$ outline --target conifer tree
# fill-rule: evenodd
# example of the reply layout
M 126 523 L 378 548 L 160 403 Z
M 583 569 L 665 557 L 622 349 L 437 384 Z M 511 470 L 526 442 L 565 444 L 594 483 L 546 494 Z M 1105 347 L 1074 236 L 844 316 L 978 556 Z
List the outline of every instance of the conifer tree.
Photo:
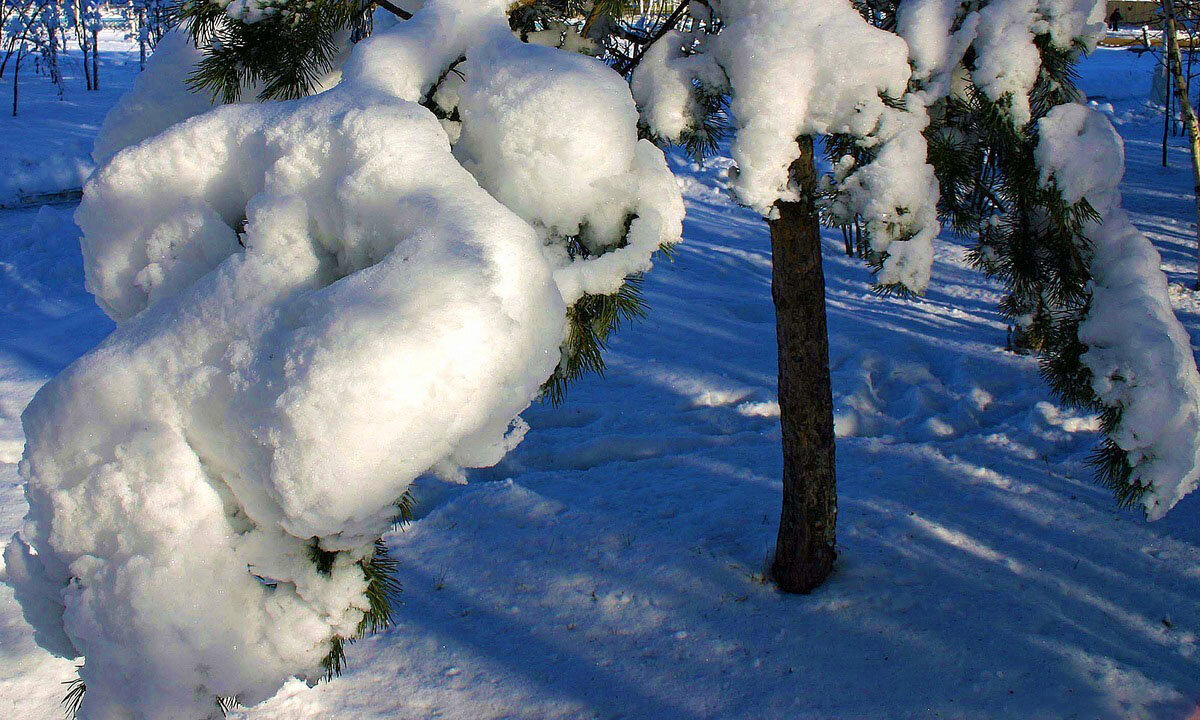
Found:
M 1107 159 L 1110 166 L 1088 168 L 1113 186 L 1083 194 L 1055 176 L 1047 134 L 1063 114 L 1081 107 L 1073 68 L 1084 53 L 1092 51 L 1104 31 L 1104 4 L 1089 0 L 1029 5 L 1001 2 L 957 4 L 935 0 L 902 0 L 880 13 L 913 46 L 915 81 L 928 102 L 933 120 L 926 132 L 942 192 L 940 215 L 956 231 L 977 241 L 970 258 L 982 271 L 1002 281 L 1007 291 L 999 309 L 1011 321 L 1011 348 L 1036 354 L 1049 387 L 1063 404 L 1098 412 L 1104 437 L 1092 457 L 1098 482 L 1112 490 L 1120 507 L 1141 504 L 1150 519 L 1159 517 L 1197 485 L 1197 379 L 1195 361 L 1170 308 L 1157 253 L 1120 210 L 1115 184 L 1123 170 L 1118 140 L 1111 141 L 1116 151 L 1105 152 L 1106 139 L 1087 151 Z M 1129 293 L 1122 302 L 1139 309 L 1136 322 L 1111 304 L 1118 283 Z M 1116 137 L 1106 119 L 1098 115 L 1087 120 L 1100 134 Z M 932 27 L 951 41 L 938 46 L 928 40 Z M 1115 264 L 1129 265 L 1119 281 Z
M 1039 351 L 1049 380 L 1065 400 L 1099 409 L 1109 438 L 1101 453 L 1102 475 L 1125 503 L 1140 499 L 1153 518 L 1195 487 L 1200 446 L 1200 375 L 1171 315 L 1149 245 L 1124 219 L 1114 190 L 1074 163 L 1082 143 L 1108 140 L 1105 125 L 1073 102 L 1069 65 L 1090 29 L 1071 8 L 1034 0 L 907 0 L 898 10 L 851 5 L 848 0 L 701 0 L 629 22 L 630 7 L 621 1 L 519 0 L 507 5 L 507 28 L 498 3 L 428 0 L 420 10 L 320 0 L 302 5 L 273 0 L 190 1 L 180 9 L 199 56 L 189 80 L 196 90 L 229 104 L 251 92 L 263 105 L 220 108 L 117 156 L 98 173 L 81 207 L 90 286 L 120 325 L 105 353 L 89 356 L 42 390 L 27 417 L 31 516 L 38 519 L 5 550 L 6 570 L 24 607 L 37 607 L 45 646 L 69 654 L 98 636 L 125 638 L 117 609 L 94 598 L 120 598 L 123 585 L 82 588 L 68 569 L 77 546 L 58 548 L 45 534 L 58 502 L 112 503 L 107 484 L 169 471 L 201 477 L 190 490 L 214 520 L 251 536 L 272 570 L 245 578 L 240 541 L 211 540 L 226 555 L 210 557 L 253 593 L 293 603 L 314 643 L 233 678 L 224 667 L 179 665 L 182 684 L 154 676 L 161 697 L 136 697 L 93 659 L 81 671 L 105 682 L 70 687 L 69 703 L 119 710 L 136 704 L 161 714 L 167 698 L 218 714 L 233 703 L 261 699 L 290 673 L 314 680 L 339 674 L 346 662 L 346 644 L 389 623 L 388 596 L 396 591 L 386 550 L 377 538 L 410 502 L 392 477 L 367 476 L 355 496 L 290 494 L 297 484 L 273 478 L 275 463 L 301 475 L 318 460 L 303 455 L 316 436 L 288 436 L 297 427 L 312 429 L 286 414 L 287 423 L 255 425 L 259 415 L 327 409 L 326 383 L 298 384 L 288 399 L 254 404 L 323 361 L 315 346 L 363 373 L 354 348 L 320 346 L 321 332 L 333 334 L 348 317 L 322 316 L 320 302 L 289 303 L 295 282 L 348 293 L 356 311 L 408 300 L 403 283 L 352 282 L 383 266 L 379 232 L 360 230 L 363 217 L 391 228 L 414 222 L 445 247 L 508 222 L 510 233 L 485 238 L 537 259 L 529 285 L 546 291 L 530 304 L 528 367 L 504 366 L 514 388 L 494 390 L 494 414 L 465 436 L 436 440 L 415 473 L 494 463 L 523 430 L 508 423 L 540 391 L 553 401 L 575 376 L 600 368 L 607 334 L 621 322 L 639 315 L 636 273 L 678 235 L 682 207 L 661 153 L 635 136 L 629 92 L 592 64 L 531 52 L 512 38 L 601 57 L 627 75 L 640 108 L 643 136 L 686 145 L 693 153 L 711 151 L 726 130 L 737 166 L 737 199 L 764 216 L 772 236 L 786 489 L 773 574 L 784 591 L 809 592 L 826 578 L 837 554 L 831 397 L 818 220 L 863 228 L 865 254 L 882 292 L 922 292 L 928 283 L 939 216 L 980 237 L 977 258 L 1009 291 L 1004 310 L 1019 322 L 1024 345 Z M 495 182 L 523 160 L 493 152 L 506 144 L 487 134 L 524 120 L 525 106 L 501 113 L 489 101 L 536 71 L 542 84 L 570 76 L 595 96 L 598 137 L 613 129 L 611 148 L 630 158 L 597 204 L 556 221 L 559 203 L 532 203 L 518 183 Z M 121 450 L 98 476 L 89 464 L 99 451 L 82 397 L 107 399 L 112 375 L 136 375 L 131 404 L 150 394 L 177 403 L 177 417 L 123 436 L 124 426 L 110 429 L 103 451 Z M 245 417 L 194 400 L 215 367 L 184 368 L 181 388 L 161 386 L 156 372 L 179 362 L 138 341 L 146 334 L 191 360 L 180 348 L 198 339 L 181 335 L 188 309 L 162 300 L 185 291 L 212 311 L 206 318 L 230 336 L 204 348 L 205 362 L 225 363 L 205 390 L 237 388 L 222 400 Z M 121 169 L 158 193 L 160 163 L 182 142 L 212 141 L 221 171 L 149 205 Z M 181 254 L 150 262 L 149 233 L 122 227 L 110 215 L 127 220 L 178 207 L 170 250 Z M 386 172 L 405 160 L 381 131 L 400 129 L 440 166 L 433 183 L 412 189 L 413 172 Z M 287 362 L 235 343 L 250 333 L 245 316 L 281 324 L 271 328 L 293 343 Z M 1131 302 L 1148 311 L 1136 340 L 1153 348 L 1105 335 L 1097 316 Z M 426 259 L 435 276 L 485 256 L 486 243 Z M 93 599 L 97 628 L 62 622 L 85 592 Z M 119 531 L 131 538 L 162 539 L 137 512 Z M 111 560 L 114 575 L 128 570 L 121 550 L 92 552 L 86 570 Z M 277 292 L 256 309 L 220 305 L 227 286 L 239 300 Z M 816 172 L 816 141 L 825 140 L 834 169 L 823 179 Z M 278 154 L 288 162 L 262 171 L 253 152 Z M 403 194 L 398 208 L 375 202 L 372 192 Z M 136 555 L 137 567 L 172 572 L 176 557 L 163 566 Z M 238 451 L 210 459 L 212 436 Z M 98 544 L 91 526 L 73 537 L 77 545 Z M 431 218 L 419 215 L 435 202 L 456 210 Z M 1136 271 L 1124 275 L 1116 256 L 1136 256 Z M 128 653 L 108 653 L 111 664 L 142 662 Z M 341 83 L 316 97 L 331 73 L 342 72 Z M 359 214 L 341 226 L 329 219 L 350 208 Z M 243 502 L 274 520 L 259 527 Z M 341 164 L 324 174 L 311 165 L 319 158 Z M 157 621 L 136 631 L 165 640 Z M 253 454 L 284 437 L 266 461 Z M 357 459 L 323 456 L 336 470 Z M 310 479 L 318 491 L 345 479 Z M 213 654 L 232 662 L 241 658 L 218 646 Z M 1151 428 L 1147 407 L 1167 417 Z M 128 257 L 147 257 L 147 268 L 130 267 Z M 375 38 L 347 53 L 354 42 L 375 30 Z M 509 323 L 511 315 L 487 316 L 484 323 Z M 372 163 L 372 153 L 390 151 L 386 163 Z M 289 323 L 322 320 L 295 333 Z M 956 143 L 977 149 L 951 158 Z
M 907 94 L 907 53 L 903 42 L 866 22 L 848 3 L 839 1 L 804 4 L 730 1 L 679 5 L 687 10 L 650 46 L 634 55 L 632 83 L 650 134 L 663 140 L 680 142 L 693 152 L 711 151 L 726 130 L 726 101 L 734 109 L 733 152 L 740 171 L 733 185 L 739 200 L 761 212 L 769 224 L 772 246 L 772 294 L 776 308 L 785 492 L 771 574 L 782 591 L 807 593 L 819 586 L 832 571 L 836 557 L 836 478 L 833 414 L 819 220 L 822 214 L 836 224 L 855 223 L 865 231 L 867 260 L 877 272 L 877 288 L 884 292 L 921 292 L 929 278 L 930 243 L 937 230 L 934 209 L 936 193 L 932 170 L 925 165 L 924 108 Z M 815 163 L 814 138 L 828 137 L 830 147 L 842 147 L 834 174 L 819 181 Z M 878 59 L 873 68 L 848 81 L 836 69 L 855 64 L 854 55 Z M 776 98 L 802 96 L 799 111 Z M 771 139 L 792 136 L 789 145 Z
M 1041 135 L 1079 106 L 1071 67 L 1103 31 L 1104 4 L 1093 0 L 1041 3 L 1023 0 L 902 0 L 898 2 L 854 2 L 863 22 L 904 37 L 913 69 L 905 94 L 881 92 L 880 100 L 921 120 L 916 105 L 928 107 L 927 154 L 909 153 L 903 161 L 915 166 L 927 157 L 941 186 L 936 215 L 958 232 L 978 239 L 971 256 L 979 268 L 1003 281 L 1008 291 L 1000 309 L 1012 321 L 1012 345 L 1038 353 L 1046 381 L 1064 404 L 1098 411 L 1105 437 L 1094 456 L 1098 482 L 1112 489 L 1120 506 L 1141 503 L 1151 519 L 1159 517 L 1197 484 L 1200 398 L 1200 379 L 1181 328 L 1169 310 L 1156 253 L 1124 217 L 1115 188 L 1093 187 L 1090 195 L 1063 186 L 1064 167 L 1048 161 L 1056 152 Z M 843 229 L 848 252 L 857 249 L 880 274 L 879 291 L 921 292 L 928 277 L 928 257 L 889 260 L 889 240 L 909 240 L 929 230 L 930 221 L 912 222 L 917 205 L 900 203 L 875 218 L 862 211 L 872 204 L 854 200 L 854 190 L 885 197 L 902 173 L 883 180 L 862 169 L 886 165 L 887 143 L 878 143 L 885 121 L 866 131 L 826 125 L 817 129 L 834 172 L 818 188 L 807 138 L 789 170 L 791 196 L 762 209 L 771 226 L 775 262 L 774 283 L 780 346 L 780 397 L 784 442 L 784 509 L 773 572 L 782 589 L 805 592 L 820 584 L 832 565 L 836 511 L 827 353 L 823 307 L 780 292 L 798 287 L 821 294 L 817 217 Z M 711 97 L 732 96 L 741 131 L 755 123 L 757 110 L 778 129 L 782 118 L 766 104 L 736 106 L 740 85 L 753 88 L 753 81 L 733 68 L 720 36 L 744 17 L 768 18 L 756 35 L 744 38 L 762 58 L 755 70 L 765 77 L 788 56 L 774 57 L 770 39 L 775 31 L 820 56 L 853 65 L 805 36 L 805 28 L 824 19 L 820 3 L 809 4 L 805 13 L 788 14 L 788 3 L 716 0 L 680 5 L 666 23 L 684 32 L 660 34 L 634 53 L 633 88 L 652 136 L 696 146 L 694 138 L 719 128 L 723 106 Z M 1152 329 L 1120 337 L 1101 329 L 1121 302 L 1144 307 Z M 809 253 L 803 257 L 781 251 L 782 238 L 808 238 Z M 1091 118 L 1092 140 L 1109 147 L 1102 119 Z M 1122 252 L 1137 258 L 1123 274 L 1110 268 Z M 848 31 L 844 43 L 854 48 L 871 36 Z M 790 71 L 814 72 L 803 53 Z M 808 281 L 780 264 L 809 269 Z M 785 79 L 775 86 L 780 95 L 795 91 Z M 1092 148 L 1120 165 L 1119 144 L 1115 153 Z M 1093 262 L 1107 266 L 1102 278 L 1092 271 Z M 1151 417 L 1157 408 L 1169 409 L 1162 420 Z M 754 194 L 739 197 L 754 207 Z

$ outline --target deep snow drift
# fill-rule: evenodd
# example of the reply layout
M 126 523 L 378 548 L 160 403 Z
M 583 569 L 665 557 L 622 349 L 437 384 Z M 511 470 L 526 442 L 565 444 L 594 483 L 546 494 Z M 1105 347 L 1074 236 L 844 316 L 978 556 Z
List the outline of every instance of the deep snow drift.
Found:
M 1084 461 L 1095 440 L 1095 419 L 1054 410 L 1031 360 L 1003 352 L 1004 328 L 994 310 L 999 291 L 965 266 L 954 238 L 940 238 L 928 298 L 911 302 L 873 297 L 861 261 L 840 256 L 840 240 L 827 245 L 841 505 L 839 572 L 816 595 L 784 597 L 760 582 L 764 555 L 774 536 L 780 488 L 768 243 L 763 222 L 715 195 L 729 158 L 717 158 L 700 168 L 677 162 L 690 209 L 678 258 L 647 276 L 651 316 L 616 337 L 606 379 L 590 378 L 573 387 L 563 408 L 536 405 L 523 414 L 531 426 L 524 442 L 493 470 L 473 472 L 465 489 L 420 480 L 420 520 L 387 538 L 405 587 L 394 630 L 352 646 L 348 674 L 312 689 L 292 682 L 263 706 L 234 717 L 296 719 L 352 718 L 835 717 L 1187 717 L 1200 703 L 1200 501 L 1193 495 L 1157 524 L 1114 509 L 1109 493 L 1092 485 Z M 10 534 L 26 511 L 16 477 L 20 412 L 37 386 L 99 340 L 112 326 L 82 291 L 82 262 L 68 210 L 0 212 L 0 439 L 0 532 Z M 1157 167 L 1157 117 L 1141 109 L 1152 59 L 1103 50 L 1083 64 L 1083 86 L 1118 123 L 1130 168 L 1122 188 L 1132 220 L 1156 241 L 1173 284 L 1168 290 L 1194 339 L 1200 334 L 1200 304 L 1189 289 L 1195 268 L 1186 149 L 1175 139 L 1170 170 Z M 36 647 L 7 586 L 0 586 L 0 717 L 53 718 L 74 666 Z

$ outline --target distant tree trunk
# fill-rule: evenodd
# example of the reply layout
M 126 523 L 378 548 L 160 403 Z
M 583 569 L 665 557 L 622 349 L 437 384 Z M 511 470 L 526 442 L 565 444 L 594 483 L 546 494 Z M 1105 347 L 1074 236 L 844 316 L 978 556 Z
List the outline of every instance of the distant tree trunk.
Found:
M 92 85 L 91 74 L 89 70 L 89 48 L 84 29 L 79 29 L 82 39 L 79 43 L 81 48 L 83 59 L 83 73 L 85 81 L 86 90 L 90 91 L 93 89 Z
M 91 90 L 99 90 L 98 67 L 98 57 L 99 53 L 98 42 L 98 30 L 93 30 L 92 33 L 92 85 Z
M 1168 80 L 1173 82 L 1177 104 L 1187 129 L 1190 146 L 1190 152 L 1193 175 L 1193 189 L 1197 215 L 1197 275 L 1194 287 L 1200 291 L 1200 125 L 1190 102 L 1177 35 L 1177 26 L 1173 0 L 1160 0 L 1166 20 L 1166 36 L 1168 68 L 1174 70 Z
M 10 46 L 5 52 L 3 59 L 4 60 L 0 60 L 0 80 L 2 80 L 4 76 L 6 68 L 13 54 L 13 50 Z
M 19 72 L 22 60 L 22 54 L 18 51 L 14 65 L 13 86 L 12 116 L 17 116 L 18 110 L 18 99 L 19 77 Z
M 148 37 L 146 22 L 147 16 L 144 7 L 139 7 L 136 14 L 137 20 L 137 28 L 139 40 L 139 69 L 144 71 L 146 58 L 146 48 Z
M 1161 147 L 1161 163 L 1164 168 L 1168 166 L 1168 141 L 1172 118 L 1172 104 L 1173 94 L 1170 88 L 1171 78 L 1171 57 L 1169 52 L 1164 52 L 1163 59 L 1163 68 L 1166 85 L 1165 95 L 1163 99 L 1164 105 L 1164 120 Z M 1166 30 L 1164 25 L 1164 40 L 1166 35 Z
M 835 542 L 836 517 L 835 448 L 824 281 L 818 214 L 814 203 L 816 180 L 812 138 L 801 138 L 801 156 L 791 167 L 792 178 L 802 190 L 799 202 L 777 203 L 778 217 L 769 221 L 772 249 L 772 294 L 776 311 L 779 365 L 778 393 L 781 415 L 783 453 L 783 503 L 776 550 L 771 572 L 781 591 L 806 594 L 820 585 L 831 572 L 836 557 Z

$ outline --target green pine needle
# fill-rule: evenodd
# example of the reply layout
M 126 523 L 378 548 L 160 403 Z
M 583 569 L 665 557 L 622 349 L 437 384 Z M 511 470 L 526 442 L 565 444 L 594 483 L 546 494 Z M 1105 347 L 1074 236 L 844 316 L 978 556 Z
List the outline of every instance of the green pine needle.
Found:
M 396 577 L 398 566 L 397 561 L 389 555 L 386 543 L 381 539 L 376 539 L 372 556 L 358 563 L 367 582 L 366 594 L 368 606 L 352 637 L 335 636 L 331 639 L 328 653 L 322 661 L 323 680 L 330 680 L 341 675 L 347 665 L 345 646 L 361 638 L 387 629 L 393 623 L 392 606 L 402 591 L 402 586 Z M 407 503 L 411 509 L 411 500 Z
M 208 0 L 183 0 L 177 7 L 177 17 L 203 55 L 188 80 L 192 88 L 226 104 L 240 100 L 243 87 L 260 84 L 259 100 L 282 100 L 299 98 L 311 94 L 320 78 L 331 70 L 340 48 L 340 33 L 361 26 L 363 16 L 374 6 L 349 0 L 309 0 L 305 3 L 277 2 L 274 14 L 248 24 L 230 17 L 222 5 Z
M 60 703 L 62 706 L 67 717 L 71 720 L 76 720 L 86 692 L 86 684 L 80 676 L 61 683 L 68 686 L 67 691 Z
M 586 294 L 568 309 L 568 335 L 562 346 L 562 359 L 552 375 L 542 386 L 542 397 L 556 406 L 565 399 L 567 385 L 590 372 L 603 376 L 605 366 L 602 353 L 607 349 L 608 338 L 622 324 L 645 316 L 647 306 L 641 294 L 642 277 L 630 276 L 616 293 L 605 295 Z

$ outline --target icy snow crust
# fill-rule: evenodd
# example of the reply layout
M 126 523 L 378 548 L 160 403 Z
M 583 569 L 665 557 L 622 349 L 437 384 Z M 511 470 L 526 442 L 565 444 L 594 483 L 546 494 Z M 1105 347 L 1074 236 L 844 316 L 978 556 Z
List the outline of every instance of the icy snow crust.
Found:
M 1122 207 L 1119 185 L 1122 176 L 1111 169 L 1124 167 L 1123 144 L 1106 116 L 1081 104 L 1056 106 L 1041 122 L 1036 158 L 1045 183 L 1053 183 L 1071 204 L 1085 198 L 1101 217 L 1084 230 L 1092 243 L 1092 304 L 1079 329 L 1079 339 L 1090 348 L 1081 358 L 1092 373 L 1092 386 L 1106 406 L 1123 408 L 1123 415 L 1112 439 L 1129 453 L 1133 471 L 1131 480 L 1149 489 L 1141 499 L 1148 519 L 1159 519 L 1200 483 L 1200 381 L 1189 337 L 1173 312 L 1158 250 L 1132 224 Z
M 65 657 L 85 656 L 83 718 L 206 717 L 218 695 L 252 704 L 272 695 L 289 676 L 317 678 L 332 636 L 352 637 L 367 605 L 363 573 L 356 565 L 395 516 L 394 502 L 417 476 L 431 470 L 495 464 L 522 436 L 519 417 L 559 361 L 566 306 L 586 292 L 614 291 L 627 274 L 648 268 L 653 250 L 680 237 L 683 204 L 661 152 L 636 136 L 636 109 L 621 78 L 592 59 L 518 42 L 508 30 L 501 4 L 444 0 L 356 47 L 337 88 L 293 102 L 226 106 L 188 120 L 112 155 L 88 185 L 79 211 L 87 286 L 119 326 L 107 340 L 41 389 L 23 417 L 27 445 L 21 466 L 31 513 L 4 553 L 9 579 L 42 646 Z M 445 127 L 417 101 L 457 57 L 465 57 L 460 145 L 452 150 Z M 312 543 L 341 552 L 329 575 L 320 574 L 308 555 Z M 595 256 L 572 260 L 562 236 L 578 233 Z
M 800 3 L 789 0 L 723 0 L 712 3 L 725 28 L 717 35 L 674 35 L 661 41 L 644 56 L 633 78 L 633 91 L 647 124 L 662 137 L 677 138 L 695 118 L 693 84 L 731 92 L 730 109 L 736 131 L 730 150 L 738 169 L 731 187 L 739 200 L 767 217 L 777 201 L 795 201 L 798 190 L 789 184 L 789 166 L 799 155 L 798 136 L 848 133 L 874 152 L 875 159 L 860 169 L 845 164 L 838 180 L 839 197 L 832 210 L 849 221 L 857 214 L 864 218 L 874 251 L 887 253 L 877 279 L 883 285 L 899 284 L 920 293 L 928 286 L 933 240 L 939 230 L 936 214 L 938 191 L 932 168 L 926 162 L 926 143 L 921 133 L 928 121 L 922 101 L 906 94 L 910 73 L 908 47 L 902 38 L 868 24 L 847 0 L 822 0 Z M 885 102 L 885 97 L 904 102 L 900 108 Z

